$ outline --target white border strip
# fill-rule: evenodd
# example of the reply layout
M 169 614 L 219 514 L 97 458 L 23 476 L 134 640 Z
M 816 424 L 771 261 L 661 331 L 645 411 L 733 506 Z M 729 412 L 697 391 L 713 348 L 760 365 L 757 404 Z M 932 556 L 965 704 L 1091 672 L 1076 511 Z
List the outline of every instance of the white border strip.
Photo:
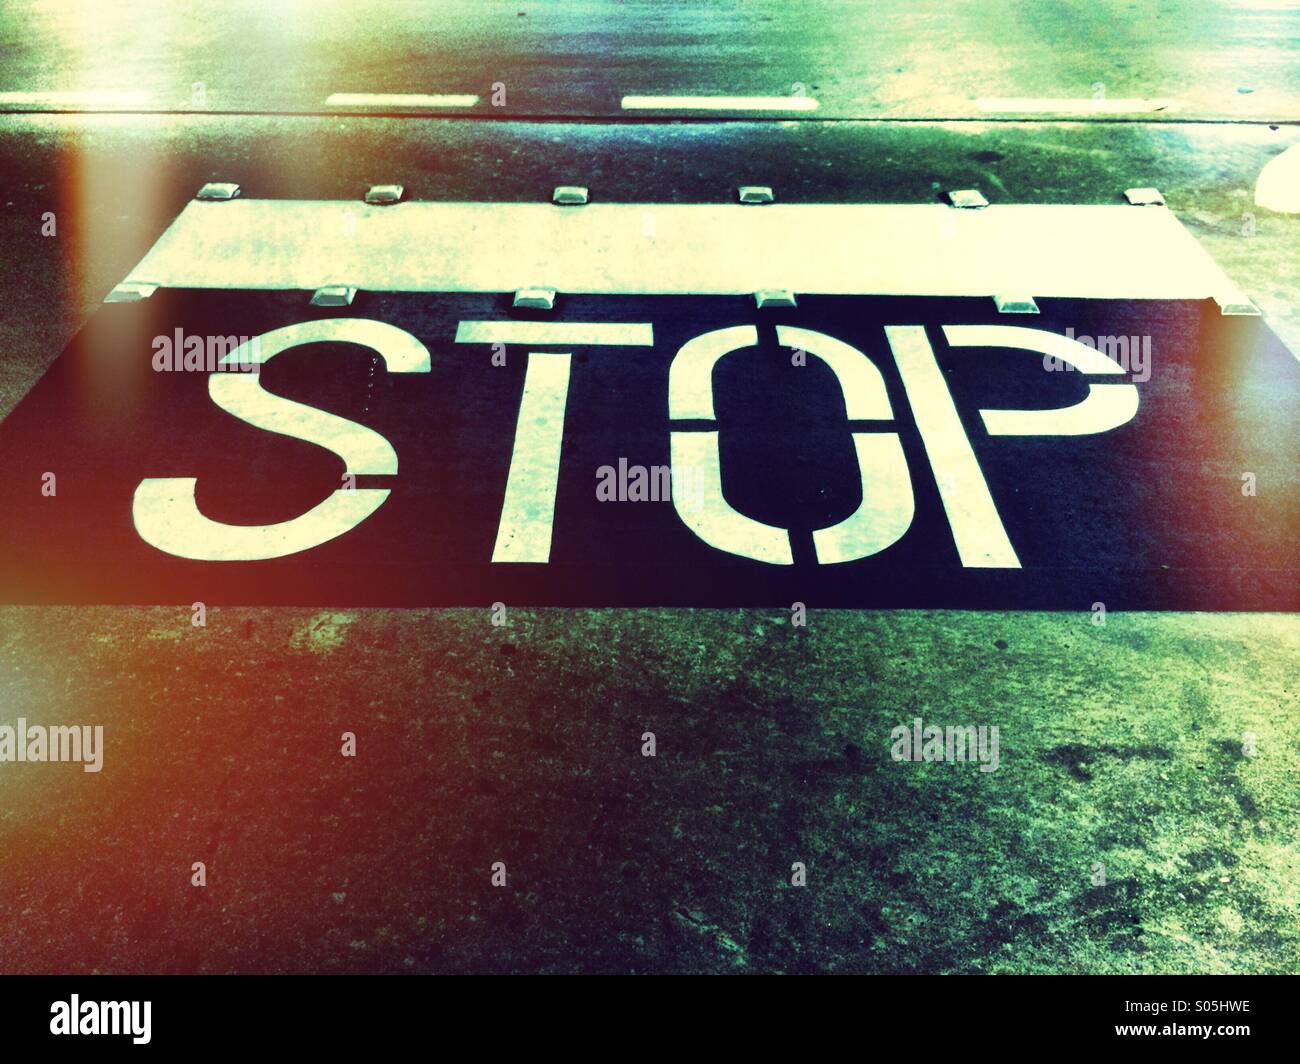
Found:
M 377 207 L 354 201 L 288 201 L 241 199 L 222 202 L 192 201 L 125 280 L 165 287 L 312 291 L 337 283 L 371 291 L 511 293 L 538 286 L 563 293 L 746 295 L 774 288 L 804 294 L 979 296 L 1019 293 L 1034 297 L 1205 299 L 1235 295 L 1237 288 L 1168 209 L 1122 205 L 994 205 L 974 212 L 933 204 L 772 204 L 757 208 L 735 204 L 590 204 L 577 210 L 544 203 L 442 203 L 417 201 Z

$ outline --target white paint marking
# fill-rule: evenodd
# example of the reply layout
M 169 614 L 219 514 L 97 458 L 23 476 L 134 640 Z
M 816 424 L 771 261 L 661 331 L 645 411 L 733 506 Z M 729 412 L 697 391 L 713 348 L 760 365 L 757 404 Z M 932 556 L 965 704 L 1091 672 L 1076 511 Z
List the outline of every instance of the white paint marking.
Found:
M 737 511 L 727 502 L 722 490 L 718 431 L 672 431 L 670 435 L 670 460 L 673 471 L 691 470 L 702 499 L 691 498 L 689 506 L 674 490 L 673 501 L 679 517 L 705 543 L 725 552 L 771 564 L 793 565 L 793 556 L 789 535 L 785 529 L 764 524 Z
M 791 326 L 781 325 L 776 328 L 777 341 L 783 346 L 804 351 L 817 357 L 834 372 L 843 396 L 847 418 L 851 420 L 890 420 L 892 416 L 884 379 L 876 365 L 859 350 L 844 342 L 817 331 Z
M 945 338 L 952 346 L 1023 349 L 1059 359 L 1080 372 L 1094 374 L 1124 375 L 1125 369 L 1101 351 L 1070 337 L 1039 329 L 1019 326 L 981 325 L 953 325 L 944 327 Z
M 398 457 L 388 440 L 374 430 L 337 415 L 266 391 L 258 374 L 233 372 L 209 374 L 209 395 L 220 408 L 261 430 L 300 439 L 333 451 L 344 460 L 346 471 L 355 474 L 395 475 L 398 471 Z M 386 323 L 360 318 L 335 318 L 302 322 L 271 331 L 245 343 L 223 357 L 223 365 L 265 364 L 283 351 L 302 345 L 325 343 L 352 343 L 379 352 L 389 373 L 424 373 L 430 370 L 430 355 L 424 345 L 409 333 Z
M 1163 98 L 980 98 L 975 101 L 978 108 L 985 113 L 1050 114 L 1115 114 L 1173 112 L 1180 110 L 1180 105 L 1175 99 Z
M 789 112 L 793 111 L 804 112 L 817 110 L 819 106 L 817 99 L 806 96 L 683 96 L 629 95 L 622 98 L 622 110 L 652 110 Z
M 980 414 L 989 435 L 1007 436 L 1050 435 L 1068 436 L 1101 433 L 1127 423 L 1136 413 L 1140 401 L 1135 384 L 1125 383 L 1089 384 L 1089 391 L 1083 400 L 1068 407 L 1044 409 L 981 409 Z M 1081 372 L 1090 374 L 1123 375 L 1124 369 L 1104 353 L 1075 339 L 1037 329 L 1013 326 L 955 325 L 944 327 L 945 337 L 952 347 L 1010 348 L 1053 357 Z
M 885 330 L 937 483 L 962 565 L 977 568 L 1020 568 L 1020 562 L 1008 538 L 995 505 L 923 326 L 887 326 Z
M 992 436 L 1066 436 L 1089 435 L 1108 431 L 1130 422 L 1140 405 L 1136 385 L 1125 384 L 1090 384 L 1088 393 L 1081 402 L 1064 408 L 1015 410 L 983 409 L 979 412 L 987 430 Z
M 386 93 L 333 93 L 325 101 L 326 107 L 396 108 L 469 108 L 478 104 L 480 96 L 470 94 L 408 94 Z
M 599 323 L 466 320 L 459 323 L 455 340 L 460 343 L 561 344 L 568 346 L 588 345 L 611 346 L 653 346 L 653 330 L 651 324 L 637 323 Z
M 510 293 L 542 283 L 564 294 L 632 294 L 743 295 L 774 288 L 817 294 L 987 296 L 1026 292 L 1043 298 L 1207 299 L 1228 290 L 1233 284 L 1171 211 L 1128 206 L 997 205 L 966 212 L 938 204 L 635 204 L 593 203 L 573 211 L 545 203 L 407 203 L 385 207 L 345 201 L 239 200 L 219 203 L 191 201 L 126 280 L 164 287 L 309 290 L 343 282 L 360 290 Z M 654 239 L 645 239 L 647 213 L 653 217 Z
M 813 538 L 817 559 L 820 564 L 833 564 L 861 559 L 878 553 L 898 541 L 911 525 L 914 514 L 914 501 L 909 470 L 899 437 L 896 433 L 872 433 L 856 432 L 852 434 L 857 458 L 863 499 L 855 512 L 837 525 L 813 531 Z
M 734 326 L 704 333 L 690 340 L 679 349 L 669 368 L 669 417 L 673 419 L 690 419 L 713 420 L 715 416 L 712 377 L 714 367 L 721 358 L 733 351 L 755 346 L 758 342 L 757 329 L 753 326 Z
M 135 529 L 144 541 L 159 550 L 178 557 L 203 561 L 251 561 L 283 557 L 313 548 L 349 532 L 376 511 L 388 499 L 390 489 L 369 489 L 337 490 L 312 509 L 294 519 L 270 525 L 233 525 L 211 520 L 197 508 L 195 478 L 150 478 L 142 480 L 133 495 L 132 512 Z
M 1280 213 L 1300 213 L 1300 143 L 1296 143 L 1268 162 L 1261 171 L 1255 188 L 1255 202 L 1258 206 Z
M 195 478 L 148 478 L 141 481 L 133 497 L 132 514 L 136 531 L 144 541 L 160 550 L 179 557 L 207 561 L 251 561 L 282 557 L 319 546 L 348 532 L 374 513 L 389 496 L 389 489 L 338 489 L 309 511 L 289 520 L 267 525 L 233 525 L 211 520 L 197 508 Z M 392 475 L 398 473 L 398 458 L 390 443 L 376 431 L 330 413 L 263 391 L 259 375 L 216 372 L 209 374 L 209 395 L 218 406 L 256 428 L 316 444 L 343 459 L 347 473 Z M 223 358 L 223 365 L 264 364 L 281 352 L 297 346 L 328 342 L 349 343 L 371 348 L 384 359 L 388 372 L 419 373 L 430 371 L 429 351 L 415 337 L 392 325 L 366 319 L 335 318 L 298 323 L 271 331 L 238 347 Z
M 500 524 L 492 558 L 492 562 L 547 563 L 550 557 L 555 505 L 570 373 L 570 354 L 530 352 Z

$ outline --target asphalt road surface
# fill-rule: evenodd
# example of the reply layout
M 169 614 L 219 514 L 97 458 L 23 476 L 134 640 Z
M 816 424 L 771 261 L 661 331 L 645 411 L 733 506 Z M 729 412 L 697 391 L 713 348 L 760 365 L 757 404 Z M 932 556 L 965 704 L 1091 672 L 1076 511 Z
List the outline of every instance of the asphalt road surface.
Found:
M 1300 116 L 1300 62 L 1295 49 L 1300 13 L 1287 3 L 1119 1 L 1027 4 L 1004 0 L 943 6 L 839 0 L 808 6 L 773 0 L 727 0 L 717 3 L 526 2 L 357 4 L 342 0 L 305 4 L 282 0 L 179 6 L 156 0 L 121 8 L 82 0 L 54 5 L 25 0 L 8 5 L 0 35 L 7 91 L 38 94 L 34 101 L 0 99 L 0 105 L 203 111 L 319 111 L 369 107 L 493 116 L 625 116 L 624 97 L 789 97 L 818 103 L 812 113 L 796 102 L 780 111 L 817 118 L 965 118 L 1045 109 L 1113 108 L 1148 118 L 1295 119 Z M 335 94 L 461 97 L 449 100 L 326 103 Z M 754 104 L 737 101 L 721 107 L 722 114 L 744 114 Z
M 1294 972 L 1300 954 L 1296 683 L 1300 630 L 1293 613 L 1149 613 L 1085 608 L 1045 612 L 810 609 L 801 627 L 788 609 L 456 609 L 212 607 L 197 627 L 191 606 L 0 606 L 0 722 L 104 725 L 104 769 L 0 762 L 0 970 L 8 972 L 811 971 L 898 972 Z M 1157 186 L 1180 221 L 1257 305 L 1283 345 L 1300 351 L 1300 219 L 1254 204 L 1260 171 L 1300 139 L 1295 8 L 1264 4 L 818 5 L 519 5 L 132 7 L 8 5 L 0 19 L 0 132 L 0 418 L 9 414 L 206 181 L 238 181 L 245 197 L 357 200 L 372 183 L 399 182 L 413 201 L 545 202 L 556 184 L 581 184 L 606 203 L 727 203 L 739 184 L 772 185 L 781 203 L 939 203 L 945 190 L 978 187 L 996 204 L 1114 204 L 1129 187 Z M 999 725 L 1000 768 L 893 761 L 891 731 L 918 718 L 941 725 Z M 716 113 L 623 109 L 631 94 L 816 99 L 760 114 L 732 102 Z M 479 96 L 475 103 L 325 104 L 335 92 Z M 1259 485 L 1263 502 L 1294 514 L 1295 475 Z M 1236 485 L 1241 464 L 1227 448 L 1203 473 Z M 1128 101 L 1177 101 L 1177 110 L 1124 111 Z

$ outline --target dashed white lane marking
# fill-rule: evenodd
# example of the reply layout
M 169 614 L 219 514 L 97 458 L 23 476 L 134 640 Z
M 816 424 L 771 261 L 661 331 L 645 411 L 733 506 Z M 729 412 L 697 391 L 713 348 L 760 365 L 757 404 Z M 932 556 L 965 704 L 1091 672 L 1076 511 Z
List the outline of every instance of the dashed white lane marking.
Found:
M 1300 143 L 1296 143 L 1269 161 L 1260 172 L 1255 189 L 1255 205 L 1280 213 L 1300 213 Z
M 815 111 L 820 105 L 815 98 L 804 96 L 675 96 L 630 95 L 622 97 L 622 110 L 746 111 L 768 112 Z
M 127 108 L 148 105 L 152 98 L 151 93 L 141 90 L 68 90 L 64 91 L 0 91 L 0 106 L 79 107 L 106 108 Z
M 469 108 L 478 104 L 480 97 L 472 94 L 408 94 L 386 93 L 335 93 L 326 98 L 325 107 L 403 108 Z
M 1118 114 L 1168 112 L 1176 112 L 1181 108 L 1176 100 L 1165 98 L 980 98 L 975 101 L 978 108 L 984 113 L 1047 114 Z

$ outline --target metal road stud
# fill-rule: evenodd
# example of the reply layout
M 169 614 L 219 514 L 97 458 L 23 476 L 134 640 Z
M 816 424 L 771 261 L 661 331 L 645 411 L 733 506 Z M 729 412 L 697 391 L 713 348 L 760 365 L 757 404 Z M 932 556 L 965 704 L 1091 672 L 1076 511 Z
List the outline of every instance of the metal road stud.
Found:
M 1158 189 L 1151 187 L 1133 188 L 1125 190 L 1124 196 L 1131 205 L 1142 206 L 1166 206 L 1166 201 Z
M 524 309 L 553 310 L 556 298 L 556 290 L 537 288 L 518 289 L 513 298 L 513 308 Z
M 240 195 L 240 187 L 237 183 L 229 182 L 211 182 L 203 185 L 196 194 L 195 199 L 209 201 L 226 201 L 234 199 Z
M 797 306 L 795 293 L 786 289 L 766 289 L 757 291 L 754 296 L 757 308 L 761 309 L 768 308 L 789 308 Z
M 994 299 L 997 310 L 1001 313 L 1012 314 L 1040 314 L 1039 308 L 1032 296 L 1023 295 L 994 295 Z
M 761 186 L 747 185 L 738 187 L 738 198 L 740 203 L 753 205 L 774 203 L 774 194 L 772 188 L 768 186 Z
M 398 203 L 402 200 L 404 192 L 403 186 L 399 184 L 383 184 L 371 186 L 365 194 L 364 200 L 367 204 L 378 205 L 389 205 Z
M 1262 312 L 1243 292 L 1231 292 L 1216 296 L 1215 300 L 1223 316 L 1261 316 Z
M 557 205 L 573 206 L 587 204 L 589 200 L 589 192 L 587 188 L 582 186 L 558 186 L 553 190 L 552 202 Z
M 155 292 L 158 286 L 154 284 L 143 282 L 123 282 L 115 287 L 105 298 L 104 303 L 127 303 L 138 302 L 148 298 Z
M 947 194 L 951 206 L 960 209 L 977 209 L 987 207 L 990 203 L 978 189 L 962 189 L 960 190 L 950 190 Z
M 341 285 L 328 285 L 315 290 L 310 302 L 312 306 L 334 307 L 351 305 L 357 292 L 357 288 L 353 286 Z

